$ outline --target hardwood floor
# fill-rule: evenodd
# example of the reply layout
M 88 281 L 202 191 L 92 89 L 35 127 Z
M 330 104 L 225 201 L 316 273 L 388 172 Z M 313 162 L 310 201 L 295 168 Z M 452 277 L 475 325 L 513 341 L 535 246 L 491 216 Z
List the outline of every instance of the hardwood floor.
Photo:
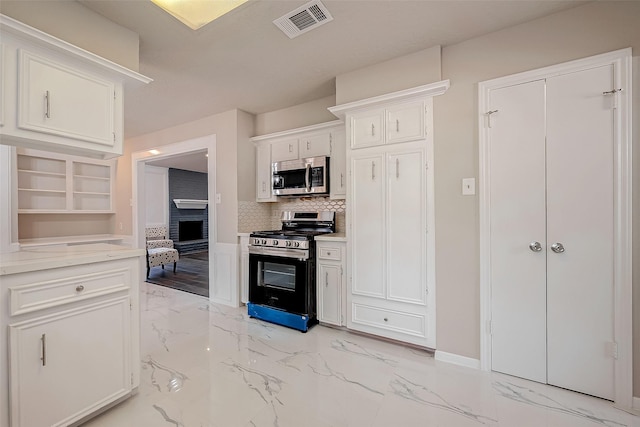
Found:
M 206 297 L 209 297 L 209 284 L 208 251 L 181 255 L 177 265 L 176 274 L 173 273 L 173 265 L 166 265 L 164 271 L 160 266 L 151 268 L 149 276 L 146 280 L 147 282 L 180 290 Z

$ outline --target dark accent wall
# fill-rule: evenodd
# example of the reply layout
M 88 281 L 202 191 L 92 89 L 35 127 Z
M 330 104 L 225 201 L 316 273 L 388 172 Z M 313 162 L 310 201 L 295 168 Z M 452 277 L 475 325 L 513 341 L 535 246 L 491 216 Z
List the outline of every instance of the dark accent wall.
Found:
M 178 240 L 178 227 L 179 221 L 192 221 L 203 220 L 203 233 L 206 239 L 208 235 L 208 207 L 205 209 L 178 209 L 172 199 L 189 199 L 208 200 L 208 177 L 206 173 L 195 172 L 178 169 L 169 168 L 168 172 L 169 190 L 169 230 L 170 238 L 177 242 Z

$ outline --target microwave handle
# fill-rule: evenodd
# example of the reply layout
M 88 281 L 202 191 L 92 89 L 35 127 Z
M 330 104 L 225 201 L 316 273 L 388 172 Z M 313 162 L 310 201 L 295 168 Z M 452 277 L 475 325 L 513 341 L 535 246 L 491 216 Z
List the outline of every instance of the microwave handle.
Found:
M 307 192 L 310 192 L 311 188 L 311 178 L 310 180 L 311 165 L 312 164 L 308 163 L 306 165 L 305 177 L 305 181 L 306 187 Z

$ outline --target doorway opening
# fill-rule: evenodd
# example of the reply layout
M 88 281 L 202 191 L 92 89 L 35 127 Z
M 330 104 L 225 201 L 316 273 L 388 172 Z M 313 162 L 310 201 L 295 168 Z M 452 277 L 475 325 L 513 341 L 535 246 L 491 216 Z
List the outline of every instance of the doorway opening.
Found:
M 133 194 L 134 237 L 137 248 L 147 248 L 147 229 L 160 227 L 168 245 L 179 253 L 174 274 L 173 260 L 169 260 L 167 265 L 150 267 L 146 281 L 152 283 L 207 297 L 211 296 L 212 278 L 214 277 L 213 258 L 210 254 L 210 246 L 215 243 L 215 205 L 209 205 L 208 201 L 214 199 L 215 191 L 215 135 L 163 146 L 151 150 L 132 153 L 132 164 L 134 181 Z M 196 201 L 199 203 L 182 203 L 185 201 Z M 146 265 L 140 271 L 147 271 Z

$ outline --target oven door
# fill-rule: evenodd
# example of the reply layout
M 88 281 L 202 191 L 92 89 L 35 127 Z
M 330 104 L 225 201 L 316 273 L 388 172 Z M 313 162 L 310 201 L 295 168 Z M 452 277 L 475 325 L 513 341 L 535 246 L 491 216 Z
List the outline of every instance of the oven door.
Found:
M 306 315 L 310 318 L 315 318 L 315 290 L 313 272 L 314 261 L 310 259 L 291 258 L 250 252 L 249 257 L 249 299 L 251 303 L 263 305 L 283 310 L 292 313 Z

